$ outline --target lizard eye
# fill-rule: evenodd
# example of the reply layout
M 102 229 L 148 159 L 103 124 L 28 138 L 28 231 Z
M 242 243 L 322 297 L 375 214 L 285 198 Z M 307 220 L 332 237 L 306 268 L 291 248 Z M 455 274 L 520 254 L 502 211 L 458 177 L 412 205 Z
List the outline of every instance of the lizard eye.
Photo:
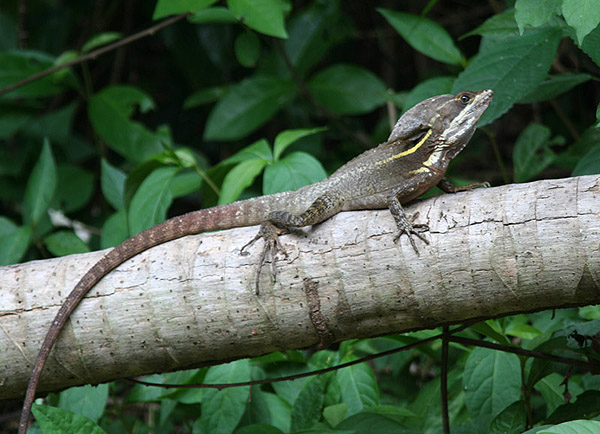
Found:
M 460 101 L 464 104 L 466 104 L 470 101 L 470 97 L 468 95 L 464 94 L 460 97 Z

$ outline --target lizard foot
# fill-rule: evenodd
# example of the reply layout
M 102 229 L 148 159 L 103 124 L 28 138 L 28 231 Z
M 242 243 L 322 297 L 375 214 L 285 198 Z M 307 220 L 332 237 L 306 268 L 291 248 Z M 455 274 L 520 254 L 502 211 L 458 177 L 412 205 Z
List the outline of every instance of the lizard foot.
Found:
M 429 231 L 429 226 L 426 224 L 416 224 L 412 223 L 416 220 L 419 214 L 417 211 L 410 219 L 410 222 L 406 219 L 397 220 L 396 222 L 399 230 L 397 234 L 394 238 L 394 242 L 397 243 L 400 238 L 403 234 L 406 234 L 416 254 L 419 255 L 419 251 L 414 240 L 413 235 L 422 240 L 425 244 L 429 245 L 429 241 L 421 234 L 424 232 Z
M 265 242 L 259 259 L 258 268 L 256 273 L 255 286 L 255 291 L 256 295 L 259 295 L 259 287 L 260 275 L 265 262 L 267 262 L 267 256 L 270 252 L 271 262 L 271 274 L 275 282 L 276 280 L 276 268 L 275 266 L 277 258 L 277 252 L 282 252 L 287 258 L 287 253 L 284 248 L 279 239 L 280 234 L 287 233 L 287 229 L 279 229 L 272 223 L 269 221 L 262 223 L 259 231 L 255 237 L 241 248 L 240 254 L 246 257 L 249 253 L 245 250 L 252 245 L 258 240 L 262 238 Z

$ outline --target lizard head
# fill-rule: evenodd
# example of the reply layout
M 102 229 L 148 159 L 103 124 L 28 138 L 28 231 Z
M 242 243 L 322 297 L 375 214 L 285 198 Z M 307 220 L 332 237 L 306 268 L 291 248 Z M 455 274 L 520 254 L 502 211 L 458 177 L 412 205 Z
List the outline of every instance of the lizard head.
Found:
M 431 142 L 436 151 L 445 151 L 449 159 L 454 158 L 466 145 L 475 131 L 477 122 L 490 104 L 493 97 L 493 91 L 488 89 L 475 92 L 469 91 L 463 91 L 453 95 L 441 95 L 430 98 L 416 105 L 405 113 L 397 122 L 388 140 L 389 141 L 401 140 L 414 141 L 427 134 L 436 139 Z

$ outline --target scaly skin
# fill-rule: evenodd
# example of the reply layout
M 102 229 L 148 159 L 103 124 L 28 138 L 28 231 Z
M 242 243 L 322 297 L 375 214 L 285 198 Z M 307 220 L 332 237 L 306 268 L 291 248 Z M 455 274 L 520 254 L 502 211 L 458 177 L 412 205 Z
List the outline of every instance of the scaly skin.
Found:
M 409 222 L 401 204 L 409 202 L 438 184 L 446 191 L 457 191 L 444 177 L 448 164 L 466 145 L 475 131 L 476 123 L 490 104 L 493 94 L 490 89 L 476 92 L 463 91 L 456 95 L 441 95 L 421 102 L 404 114 L 398 121 L 387 142 L 358 156 L 343 166 L 327 179 L 294 191 L 259 197 L 190 213 L 170 219 L 130 238 L 109 252 L 85 274 L 65 300 L 51 325 L 38 354 L 28 386 L 20 420 L 19 433 L 25 434 L 29 421 L 29 416 L 43 368 L 53 346 L 70 315 L 95 284 L 112 270 L 130 258 L 154 246 L 185 236 L 209 231 L 261 224 L 259 234 L 248 245 L 260 238 L 265 238 L 265 248 L 276 248 L 279 244 L 277 237 L 278 228 L 302 227 L 319 223 L 341 211 L 350 210 L 389 208 L 398 226 L 399 235 L 405 234 L 418 254 L 413 235 L 427 242 L 420 233 L 427 226 L 415 227 Z M 483 184 L 473 184 L 459 189 L 470 189 Z

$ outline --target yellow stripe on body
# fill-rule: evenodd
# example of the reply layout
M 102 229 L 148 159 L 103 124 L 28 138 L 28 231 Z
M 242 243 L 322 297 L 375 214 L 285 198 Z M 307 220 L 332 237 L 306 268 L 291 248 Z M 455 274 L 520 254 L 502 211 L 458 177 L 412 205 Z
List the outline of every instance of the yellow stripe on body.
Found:
M 407 155 L 409 155 L 417 151 L 426 141 L 430 137 L 432 133 L 432 129 L 429 129 L 427 132 L 417 144 L 411 148 L 407 150 L 391 156 L 383 160 L 376 162 L 377 165 L 385 164 L 390 162 L 396 159 L 401 158 Z

